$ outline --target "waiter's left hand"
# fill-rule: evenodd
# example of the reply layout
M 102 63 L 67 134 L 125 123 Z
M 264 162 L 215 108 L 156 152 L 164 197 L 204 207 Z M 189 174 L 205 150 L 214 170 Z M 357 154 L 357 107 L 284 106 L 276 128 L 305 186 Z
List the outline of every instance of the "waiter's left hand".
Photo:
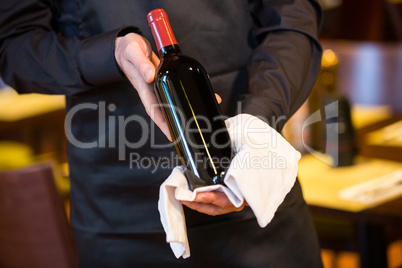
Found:
M 237 208 L 233 205 L 224 193 L 220 192 L 201 192 L 203 193 L 198 193 L 194 201 L 190 202 L 191 201 L 181 201 L 182 204 L 190 208 L 199 212 L 213 216 L 220 215 L 243 210 L 246 204 L 245 201 L 241 207 Z

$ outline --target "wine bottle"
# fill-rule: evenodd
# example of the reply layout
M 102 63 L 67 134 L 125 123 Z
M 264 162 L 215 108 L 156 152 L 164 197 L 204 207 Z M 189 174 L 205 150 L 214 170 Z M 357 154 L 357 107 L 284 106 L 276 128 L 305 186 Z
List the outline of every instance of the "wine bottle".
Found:
M 186 177 L 191 190 L 203 186 L 215 184 L 223 184 L 223 179 L 232 157 L 231 141 L 217 102 L 207 73 L 200 63 L 190 57 L 183 55 L 171 28 L 166 12 L 162 9 L 156 9 L 148 13 L 147 19 L 157 46 L 161 62 L 156 71 L 155 92 L 166 120 L 180 160 L 182 164 L 186 169 Z

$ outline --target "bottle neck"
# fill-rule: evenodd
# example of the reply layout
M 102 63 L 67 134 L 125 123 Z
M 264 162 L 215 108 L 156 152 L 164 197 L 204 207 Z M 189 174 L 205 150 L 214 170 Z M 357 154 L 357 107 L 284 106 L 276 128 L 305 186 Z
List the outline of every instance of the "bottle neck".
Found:
M 165 58 L 167 58 L 178 54 L 182 52 L 181 51 L 179 45 L 175 44 L 173 44 L 168 46 L 162 47 L 159 51 L 159 55 L 160 59 Z
M 180 52 L 180 49 L 177 42 L 172 30 L 168 17 L 166 13 L 163 9 L 155 9 L 148 13 L 147 17 L 148 23 L 151 29 L 160 57 L 165 57 L 172 54 L 176 54 Z

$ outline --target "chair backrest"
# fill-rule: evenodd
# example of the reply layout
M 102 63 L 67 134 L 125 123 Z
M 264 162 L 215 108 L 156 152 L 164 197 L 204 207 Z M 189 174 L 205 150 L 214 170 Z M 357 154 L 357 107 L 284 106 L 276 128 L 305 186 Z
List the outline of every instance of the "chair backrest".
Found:
M 14 268 L 37 267 L 74 268 L 78 267 L 77 256 L 72 236 L 62 202 L 56 188 L 54 181 L 53 171 L 51 163 L 46 162 L 27 167 L 22 169 L 2 172 L 0 172 L 0 267 Z

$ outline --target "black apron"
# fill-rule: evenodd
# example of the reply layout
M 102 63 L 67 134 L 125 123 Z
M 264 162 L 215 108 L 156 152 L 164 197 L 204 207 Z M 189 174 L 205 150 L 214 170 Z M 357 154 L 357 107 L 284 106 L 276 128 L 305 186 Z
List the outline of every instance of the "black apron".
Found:
M 82 267 L 146 267 L 171 266 L 206 267 L 206 265 L 228 267 L 321 267 L 319 248 L 308 210 L 302 196 L 298 181 L 280 207 L 271 223 L 265 229 L 259 227 L 251 210 L 247 208 L 240 212 L 212 217 L 185 209 L 191 255 L 188 260 L 176 259 L 165 239 L 157 208 L 159 186 L 169 175 L 173 167 L 178 164 L 174 148 L 147 116 L 135 90 L 125 81 L 120 83 L 98 87 L 67 98 L 67 110 L 71 116 L 71 134 L 76 142 L 69 142 L 68 148 L 72 188 L 71 201 L 71 218 Z M 246 66 L 252 52 L 256 46 L 256 41 L 250 36 L 253 20 L 244 1 L 114 1 L 84 0 L 79 2 L 65 0 L 59 27 L 70 34 L 76 34 L 84 38 L 112 30 L 127 25 L 135 25 L 155 48 L 145 15 L 154 8 L 165 8 L 168 14 L 177 39 L 183 52 L 199 60 L 210 74 L 214 89 L 224 100 L 221 106 L 222 112 L 229 116 L 234 114 L 237 98 L 248 90 Z M 79 20 L 69 26 L 68 11 L 78 15 Z M 163 167 L 156 162 L 167 161 Z M 142 142 L 144 135 L 149 138 Z

